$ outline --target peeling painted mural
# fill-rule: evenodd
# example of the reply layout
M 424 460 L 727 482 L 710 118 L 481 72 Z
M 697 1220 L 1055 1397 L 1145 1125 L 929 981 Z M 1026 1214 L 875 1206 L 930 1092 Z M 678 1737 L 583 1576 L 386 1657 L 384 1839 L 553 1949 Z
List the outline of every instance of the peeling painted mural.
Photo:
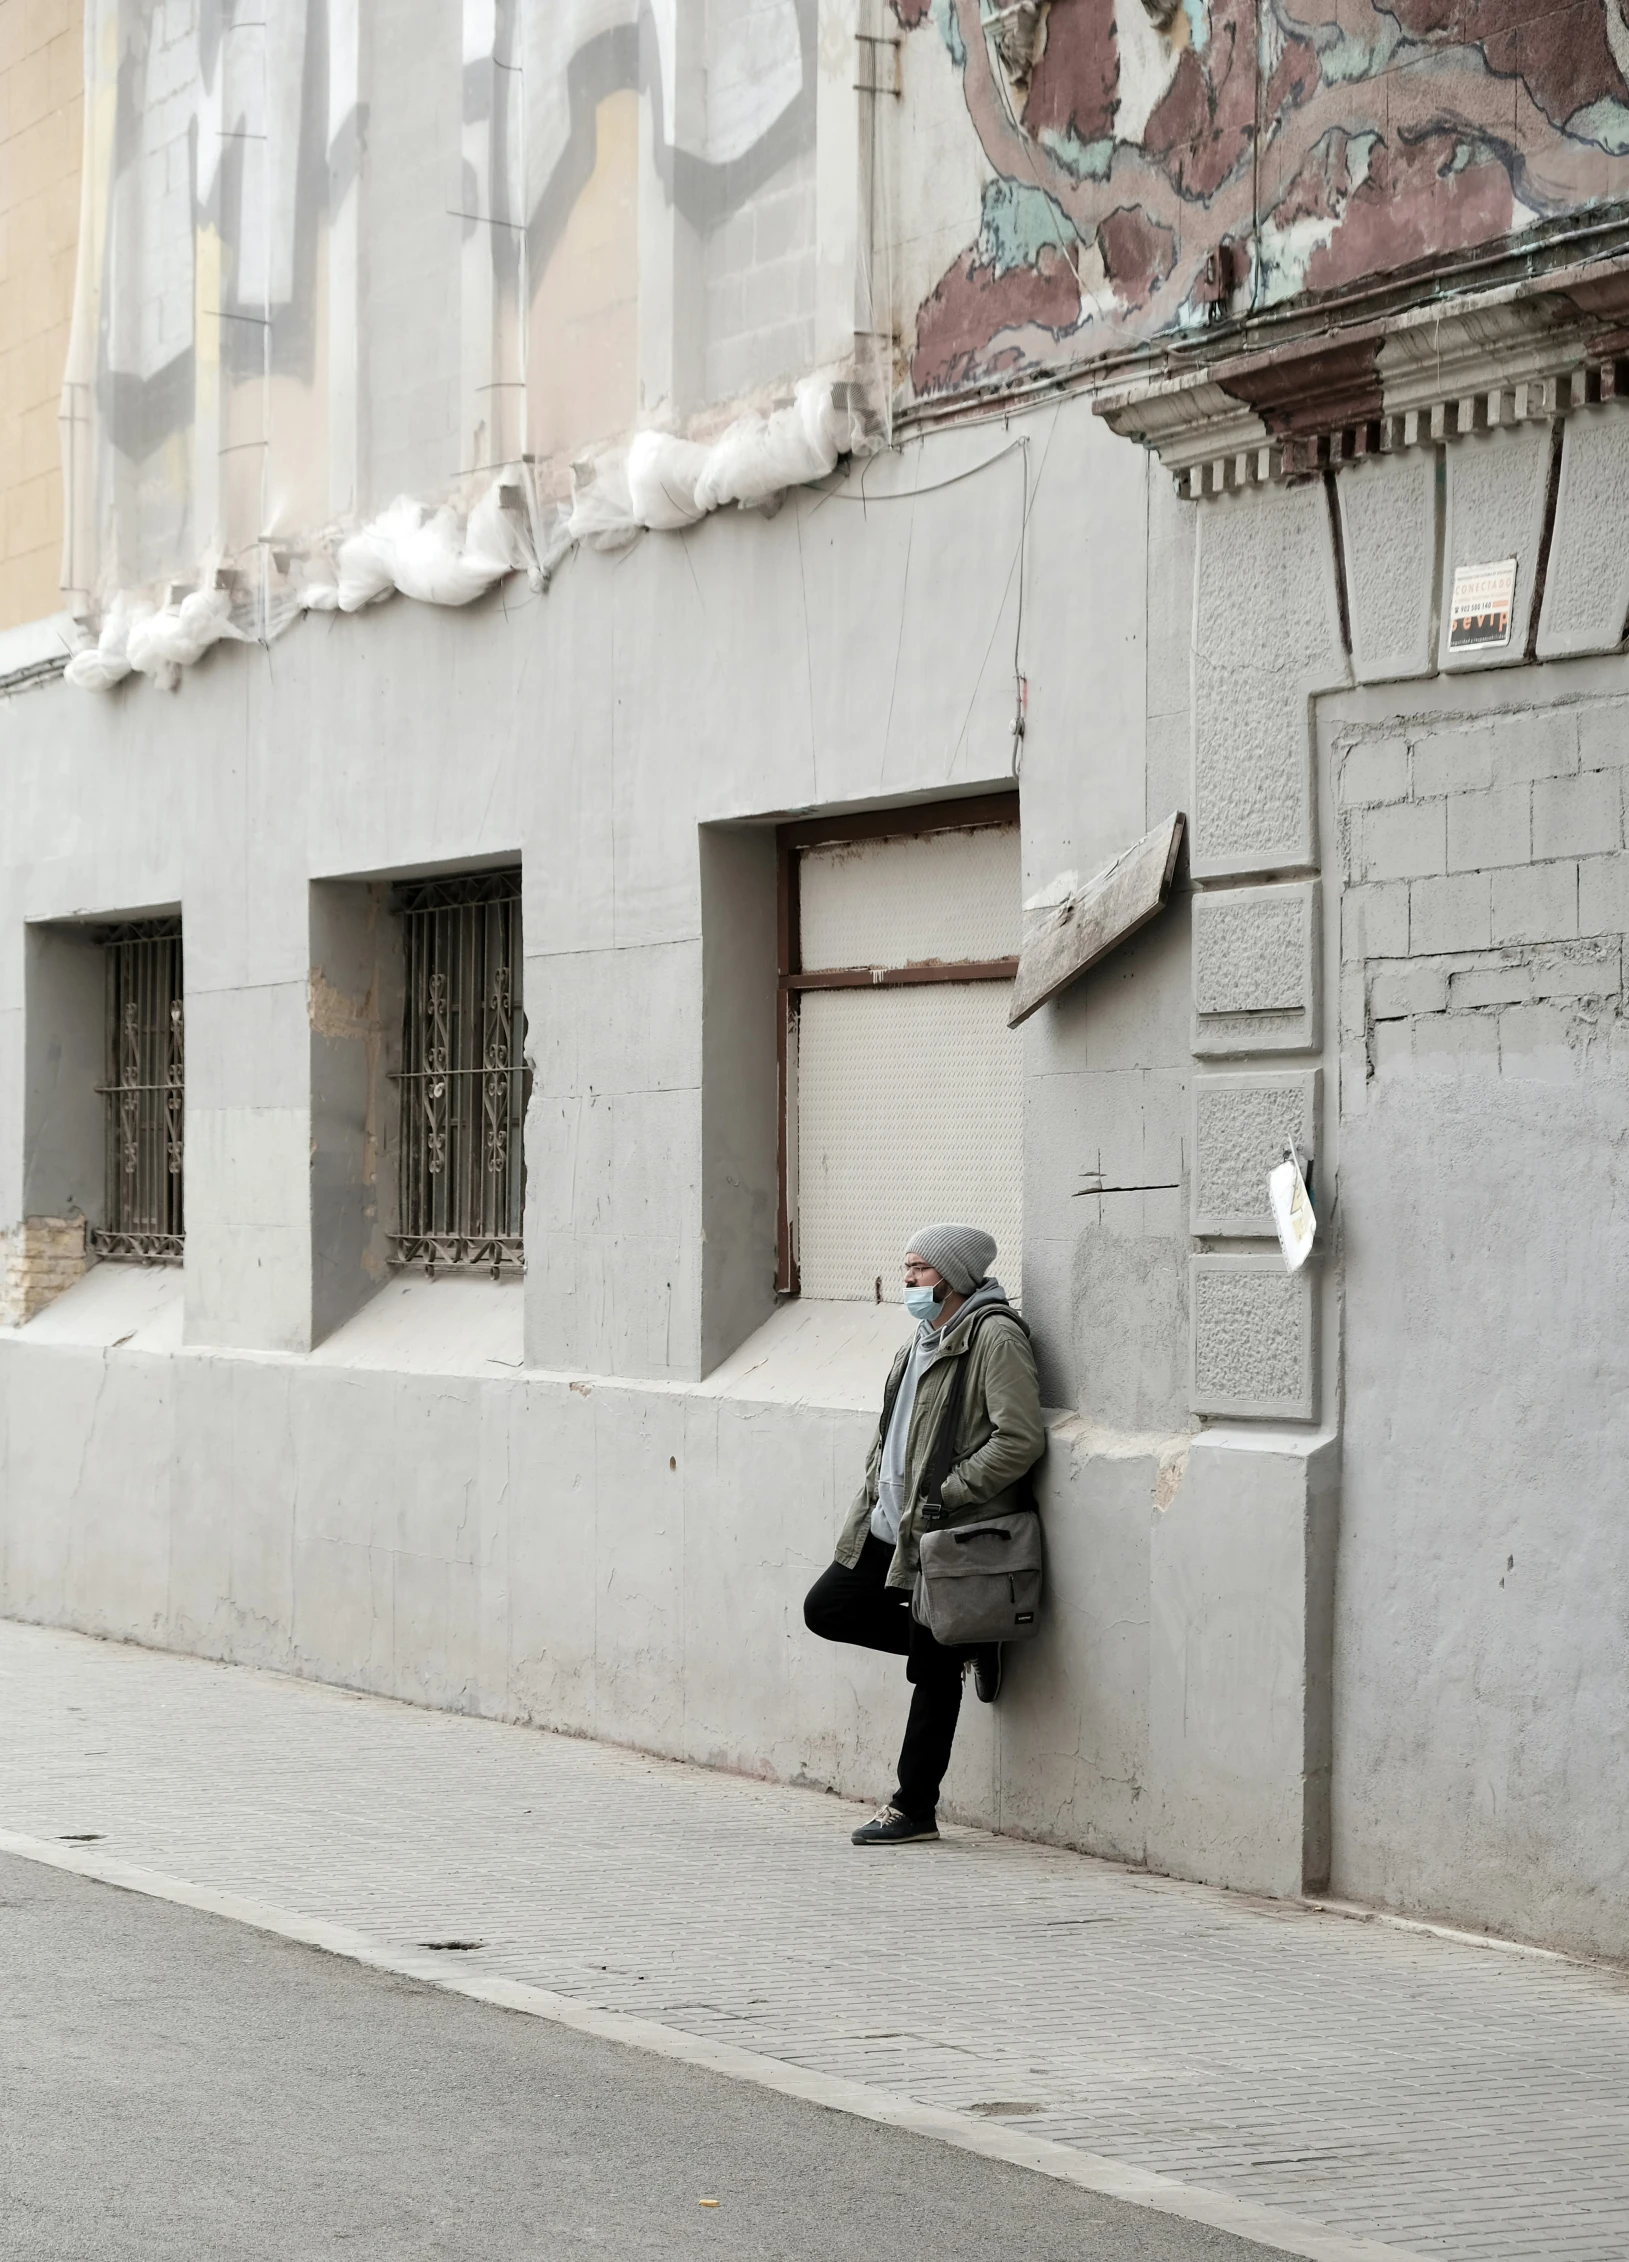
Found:
M 1397 0 L 1385 11 L 1366 0 L 889 0 L 909 43 L 932 42 L 956 75 L 985 176 L 967 244 L 915 307 L 909 378 L 919 398 L 1060 368 L 1103 352 L 1201 328 L 1221 310 L 1238 316 L 1346 287 L 1517 235 L 1539 222 L 1629 197 L 1629 28 L 1619 0 Z
M 890 39 L 851 38 L 852 18 L 815 0 L 392 0 L 87 0 L 84 210 L 64 403 L 66 591 L 78 610 L 196 605 L 163 646 L 186 657 L 201 634 L 270 633 L 304 608 L 352 609 L 389 586 L 459 602 L 570 537 L 681 524 L 725 502 L 820 473 L 886 410 L 880 340 L 903 342 L 895 387 L 924 401 L 1019 381 L 1448 258 L 1629 196 L 1629 0 L 1398 0 L 1388 13 L 1364 0 L 882 0 Z M 743 411 L 783 421 L 726 462 L 703 460 Z M 84 680 L 118 680 L 126 648 L 115 644 Z

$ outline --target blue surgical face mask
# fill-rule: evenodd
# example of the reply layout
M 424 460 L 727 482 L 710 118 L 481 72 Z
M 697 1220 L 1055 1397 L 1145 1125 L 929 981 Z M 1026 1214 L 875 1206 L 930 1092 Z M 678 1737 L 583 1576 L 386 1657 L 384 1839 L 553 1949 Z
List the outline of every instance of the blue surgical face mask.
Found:
M 933 1321 L 937 1310 L 937 1291 L 931 1287 L 906 1285 L 903 1292 L 903 1303 L 910 1316 L 919 1321 Z

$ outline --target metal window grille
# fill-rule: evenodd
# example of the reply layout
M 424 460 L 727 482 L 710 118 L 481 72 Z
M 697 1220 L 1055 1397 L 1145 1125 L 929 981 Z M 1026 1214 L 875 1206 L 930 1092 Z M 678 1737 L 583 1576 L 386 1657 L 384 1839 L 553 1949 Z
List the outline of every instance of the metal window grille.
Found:
M 513 871 L 410 883 L 395 892 L 404 931 L 405 1009 L 402 1066 L 398 1231 L 392 1236 L 394 1261 L 405 1266 L 489 1268 L 495 1278 L 523 1267 L 525 1075 L 523 1045 L 520 873 Z
M 183 1256 L 184 1040 L 183 965 L 180 920 L 171 919 L 123 925 L 103 935 L 106 964 L 106 1122 L 106 1219 L 88 1232 L 88 1248 L 100 1258 L 178 1263 Z

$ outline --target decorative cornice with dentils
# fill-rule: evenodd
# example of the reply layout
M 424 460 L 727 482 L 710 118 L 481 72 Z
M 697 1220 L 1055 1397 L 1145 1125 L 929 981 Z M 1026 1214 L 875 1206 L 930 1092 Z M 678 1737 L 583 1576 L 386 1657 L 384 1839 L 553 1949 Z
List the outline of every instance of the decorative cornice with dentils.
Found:
M 1352 461 L 1535 419 L 1549 419 L 1602 400 L 1629 399 L 1629 263 L 1618 257 L 1515 282 L 1502 288 L 1422 306 L 1127 383 L 1099 394 L 1094 405 L 1114 430 L 1155 450 L 1186 497 L 1197 498 L 1274 480 L 1305 476 Z

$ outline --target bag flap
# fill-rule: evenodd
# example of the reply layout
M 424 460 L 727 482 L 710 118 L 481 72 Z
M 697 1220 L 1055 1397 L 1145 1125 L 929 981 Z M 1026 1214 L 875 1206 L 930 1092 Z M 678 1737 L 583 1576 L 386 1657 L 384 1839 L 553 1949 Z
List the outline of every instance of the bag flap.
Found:
M 980 1522 L 940 1528 L 921 1534 L 918 1553 L 924 1572 L 932 1579 L 1036 1571 L 1042 1564 L 1041 1518 L 1034 1511 L 1022 1510 Z

